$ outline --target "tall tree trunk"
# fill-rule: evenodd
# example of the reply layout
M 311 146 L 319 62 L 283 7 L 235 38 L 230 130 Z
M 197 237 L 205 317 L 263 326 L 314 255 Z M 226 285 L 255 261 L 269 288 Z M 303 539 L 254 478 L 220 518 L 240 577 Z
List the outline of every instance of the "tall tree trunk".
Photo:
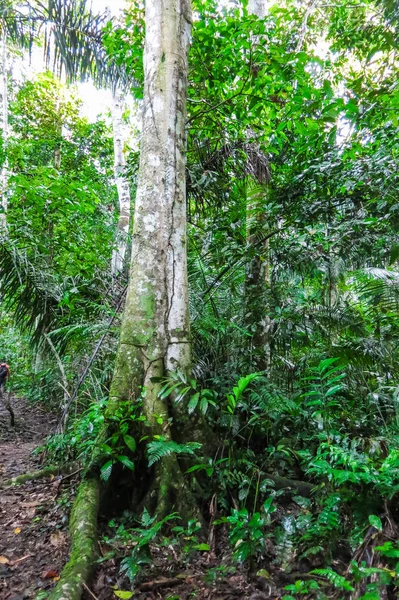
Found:
M 8 138 L 8 122 L 9 118 L 8 109 L 8 66 L 7 37 L 5 23 L 3 18 L 1 25 L 1 103 L 1 126 L 3 142 L 3 149 L 5 152 Z M 0 230 L 4 232 L 6 229 L 7 222 L 6 217 L 7 209 L 8 175 L 8 170 L 7 159 L 5 159 L 1 171 L 0 185 L 1 195 L 1 203 L 2 211 L 0 215 Z
M 125 139 L 123 123 L 123 117 L 124 101 L 120 92 L 116 91 L 113 97 L 112 111 L 112 115 L 114 146 L 114 172 L 118 195 L 119 205 L 119 214 L 117 230 L 117 248 L 114 250 L 112 258 L 112 273 L 116 275 L 118 272 L 122 271 L 125 265 L 130 221 L 131 202 L 130 189 L 129 183 L 125 175 L 125 170 L 126 164 L 124 147 L 125 145 Z
M 259 189 L 259 185 L 248 182 L 247 187 L 247 245 L 251 247 L 252 255 L 247 265 L 245 283 L 245 311 L 247 327 L 251 333 L 250 341 L 253 365 L 256 370 L 265 371 L 269 370 L 271 359 L 271 348 L 270 341 L 272 324 L 267 312 L 268 301 L 267 292 L 270 287 L 269 238 L 259 244 L 259 240 L 265 235 L 266 216 L 263 206 L 266 194 L 265 190 Z
M 161 377 L 172 371 L 188 372 L 190 365 L 187 263 L 185 159 L 186 142 L 185 133 L 188 56 L 191 28 L 191 0 L 146 0 L 146 34 L 144 56 L 144 87 L 143 125 L 138 186 L 135 204 L 131 270 L 114 375 L 110 392 L 109 408 L 111 412 L 121 401 L 143 399 L 143 411 L 155 434 L 161 434 L 168 440 L 172 436 L 168 403 L 159 397 L 160 384 L 153 381 L 153 377 Z M 158 512 L 164 512 L 172 505 L 182 510 L 188 501 L 182 474 L 175 456 L 170 456 L 158 464 L 152 491 L 155 492 Z M 159 424 L 159 415 L 163 415 L 163 425 Z
M 255 369 L 265 371 L 269 370 L 271 359 L 271 347 L 270 343 L 271 329 L 271 321 L 267 313 L 267 287 L 270 287 L 269 238 L 261 244 L 258 243 L 259 237 L 265 234 L 265 226 L 266 216 L 263 206 L 265 199 L 266 191 L 262 189 L 254 182 L 249 180 L 246 190 L 247 196 L 247 245 L 255 249 L 247 267 L 245 285 L 245 310 L 247 326 L 251 333 L 250 341 L 253 364 Z M 248 0 L 248 13 L 263 19 L 267 12 L 267 5 L 266 0 Z M 259 40 L 255 39 L 253 43 L 257 44 Z

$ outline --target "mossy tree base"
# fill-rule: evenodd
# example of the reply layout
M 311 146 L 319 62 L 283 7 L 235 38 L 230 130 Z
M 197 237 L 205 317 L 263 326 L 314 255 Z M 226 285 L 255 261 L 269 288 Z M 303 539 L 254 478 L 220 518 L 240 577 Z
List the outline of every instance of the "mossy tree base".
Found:
M 48 596 L 48 600 L 80 600 L 84 587 L 90 578 L 97 553 L 97 517 L 99 505 L 100 489 L 100 481 L 96 478 L 89 478 L 80 484 L 77 496 L 73 506 L 70 522 L 70 529 L 72 544 L 70 558 L 63 570 L 59 581 L 56 587 Z M 37 595 L 37 599 L 43 597 L 42 592 Z

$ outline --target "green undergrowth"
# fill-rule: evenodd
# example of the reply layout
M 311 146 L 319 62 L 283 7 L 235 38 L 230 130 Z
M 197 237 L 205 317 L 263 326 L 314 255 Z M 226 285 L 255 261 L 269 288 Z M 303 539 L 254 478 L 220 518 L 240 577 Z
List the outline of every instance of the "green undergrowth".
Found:
M 186 485 L 192 489 L 201 502 L 214 538 L 228 540 L 230 567 L 252 572 L 268 572 L 271 578 L 281 571 L 287 575 L 285 600 L 303 597 L 326 598 L 333 588 L 346 599 L 355 590 L 363 600 L 372 600 L 389 591 L 396 590 L 399 573 L 399 549 L 395 542 L 396 497 L 399 490 L 399 446 L 394 403 L 388 414 L 391 421 L 383 436 L 378 424 L 371 421 L 367 432 L 361 429 L 362 407 L 355 407 L 346 366 L 337 359 L 326 358 L 306 368 L 296 388 L 289 393 L 280 390 L 259 372 L 239 378 L 231 388 L 204 386 L 201 382 L 178 373 L 164 380 L 159 393 L 186 408 L 187 416 L 200 415 L 211 423 L 220 440 L 219 452 L 213 457 L 203 456 L 200 444 L 188 441 L 183 444 L 168 440 L 161 435 L 149 435 L 149 425 L 140 413 L 140 404 L 122 404 L 112 415 L 108 415 L 106 402 L 93 403 L 70 426 L 65 435 L 49 438 L 46 447 L 50 461 L 67 456 L 89 466 L 94 450 L 100 451 L 100 476 L 105 485 L 116 474 L 124 471 L 123 486 L 136 488 L 144 468 L 149 473 L 164 456 L 175 454 L 185 466 Z M 184 523 L 175 512 L 161 518 L 146 511 L 138 515 L 133 505 L 121 506 L 124 517 L 114 516 L 106 529 L 104 541 L 109 550 L 105 558 L 116 557 L 133 590 L 143 568 L 151 564 L 153 548 L 161 546 L 171 562 L 178 556 L 182 564 L 212 551 L 200 522 Z M 310 497 L 303 497 L 295 487 L 295 480 L 314 485 Z M 278 489 L 276 479 L 283 476 L 290 478 L 294 487 Z M 105 426 L 110 435 L 98 447 L 98 439 Z M 164 425 L 164 415 L 156 415 L 159 424 Z M 200 497 L 195 482 L 200 485 Z M 299 570 L 303 578 L 294 575 Z

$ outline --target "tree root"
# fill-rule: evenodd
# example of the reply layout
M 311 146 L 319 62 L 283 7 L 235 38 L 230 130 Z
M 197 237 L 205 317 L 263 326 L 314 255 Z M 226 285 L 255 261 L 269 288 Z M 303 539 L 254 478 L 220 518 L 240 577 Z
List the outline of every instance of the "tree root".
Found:
M 193 518 L 200 521 L 203 526 L 205 523 L 196 501 L 185 480 L 176 456 L 172 455 L 163 458 L 159 465 L 156 481 L 156 487 L 158 487 L 158 493 L 156 514 L 164 516 L 172 509 L 186 522 Z
M 72 510 L 70 521 L 70 531 L 72 542 L 70 558 L 63 570 L 59 581 L 56 587 L 47 598 L 51 600 L 80 600 L 83 591 L 91 575 L 97 552 L 97 518 L 100 494 L 100 481 L 96 478 L 91 478 L 83 481 L 80 485 Z M 43 598 L 43 592 L 39 592 L 35 599 Z
M 176 456 L 172 455 L 163 457 L 156 465 L 154 476 L 143 497 L 137 502 L 135 507 L 138 513 L 146 509 L 152 514 L 157 516 L 158 519 L 162 519 L 172 513 L 177 514 L 184 524 L 193 519 L 200 523 L 202 530 L 206 531 L 206 523 L 198 502 L 192 490 L 190 489 L 189 482 L 185 479 L 179 463 Z
M 22 474 L 18 476 L 12 478 L 6 481 L 0 485 L 0 490 L 7 487 L 21 485 L 29 481 L 42 479 L 54 475 L 66 474 L 70 474 L 75 471 L 79 470 L 80 466 L 78 462 L 74 462 L 61 466 L 51 466 L 38 470 L 28 473 Z

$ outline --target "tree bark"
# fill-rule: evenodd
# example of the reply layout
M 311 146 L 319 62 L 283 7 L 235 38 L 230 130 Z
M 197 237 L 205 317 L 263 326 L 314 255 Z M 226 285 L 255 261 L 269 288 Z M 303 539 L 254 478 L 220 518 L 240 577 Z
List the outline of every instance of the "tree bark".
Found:
M 72 542 L 70 557 L 62 572 L 61 577 L 55 589 L 50 592 L 49 600 L 79 600 L 94 568 L 97 554 L 97 515 L 99 506 L 100 484 L 96 478 L 84 480 L 80 485 L 73 507 L 70 520 L 70 531 Z M 36 596 L 37 600 L 42 597 L 40 593 Z
M 123 123 L 123 116 L 124 102 L 120 92 L 116 91 L 113 97 L 112 112 L 113 133 L 114 145 L 114 168 L 115 182 L 117 187 L 119 206 L 119 214 L 117 230 L 117 248 L 114 250 L 112 258 L 112 273 L 115 275 L 122 271 L 125 265 L 130 222 L 131 200 L 129 182 L 125 175 L 126 162 L 125 157 L 125 139 Z
M 187 372 L 190 367 L 190 351 L 187 266 L 185 155 L 186 147 L 185 131 L 188 58 L 191 29 L 191 8 L 189 0 L 147 0 L 146 5 L 146 34 L 144 56 L 144 92 L 143 123 L 138 186 L 135 204 L 131 270 L 114 375 L 110 391 L 109 409 L 111 413 L 121 401 L 142 399 L 144 413 L 154 434 L 161 434 L 168 440 L 172 436 L 167 401 L 159 397 L 160 384 L 152 380 L 177 370 Z M 154 484 L 159 512 L 164 512 L 172 504 L 177 505 L 182 499 L 183 477 L 176 459 L 173 455 L 158 464 Z M 159 424 L 159 416 L 163 417 L 163 424 Z

